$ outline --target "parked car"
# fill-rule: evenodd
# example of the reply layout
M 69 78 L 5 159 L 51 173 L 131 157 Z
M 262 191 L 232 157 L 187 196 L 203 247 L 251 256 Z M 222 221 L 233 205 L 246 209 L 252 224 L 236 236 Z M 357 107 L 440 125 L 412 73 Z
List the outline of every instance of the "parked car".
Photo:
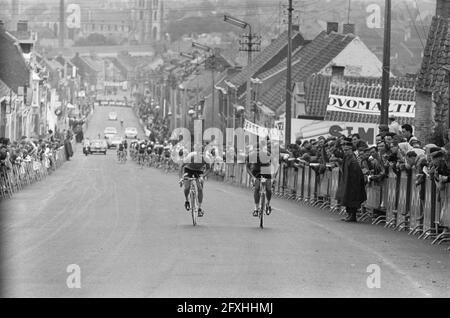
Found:
M 96 153 L 102 153 L 105 155 L 106 155 L 108 146 L 106 140 L 99 139 L 97 140 L 93 140 L 90 145 L 90 152 L 91 154 Z
M 117 129 L 114 127 L 106 127 L 104 131 L 104 135 L 106 139 L 108 139 L 116 136 L 117 134 Z
M 110 112 L 109 115 L 109 120 L 116 121 L 117 119 L 117 113 L 115 112 Z
M 116 137 L 109 138 L 108 141 L 108 148 L 116 148 L 123 142 L 123 138 L 118 136 L 114 136 Z
M 127 127 L 125 130 L 125 138 L 133 138 L 137 139 L 138 133 L 138 132 L 137 128 L 133 127 Z

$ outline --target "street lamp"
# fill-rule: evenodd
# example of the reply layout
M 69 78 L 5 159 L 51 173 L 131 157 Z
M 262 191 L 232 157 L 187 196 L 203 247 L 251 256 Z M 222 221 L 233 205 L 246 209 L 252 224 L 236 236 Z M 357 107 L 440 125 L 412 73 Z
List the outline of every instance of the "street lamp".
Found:
M 228 15 L 224 15 L 224 21 L 239 27 L 243 29 L 244 29 L 248 26 L 250 29 L 251 31 L 251 26 L 246 22 L 230 16 Z
M 213 49 L 205 45 L 201 44 L 197 42 L 192 42 L 192 47 L 200 49 L 207 52 L 213 52 Z
M 180 56 L 191 59 L 193 59 L 191 60 L 195 59 L 194 55 L 189 53 L 181 52 L 180 51 Z

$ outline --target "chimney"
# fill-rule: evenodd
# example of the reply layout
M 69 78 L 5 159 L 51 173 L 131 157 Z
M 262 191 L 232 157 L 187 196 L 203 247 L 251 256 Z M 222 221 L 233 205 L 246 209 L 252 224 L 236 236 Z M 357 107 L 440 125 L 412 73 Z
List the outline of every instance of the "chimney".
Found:
M 345 67 L 333 65 L 332 67 L 331 82 L 333 86 L 336 86 L 341 87 L 345 85 L 344 76 Z
M 343 34 L 355 34 L 355 24 L 344 24 L 343 27 Z
M 439 17 L 446 18 L 450 18 L 450 0 L 437 0 L 436 5 L 436 16 Z
M 28 32 L 28 21 L 26 20 L 19 20 L 17 24 L 17 31 L 20 32 Z
M 339 25 L 339 23 L 337 22 L 327 22 L 327 34 L 331 34 L 329 33 L 334 32 L 338 33 Z
M 3 20 L 0 20 L 0 30 L 4 30 L 4 24 Z

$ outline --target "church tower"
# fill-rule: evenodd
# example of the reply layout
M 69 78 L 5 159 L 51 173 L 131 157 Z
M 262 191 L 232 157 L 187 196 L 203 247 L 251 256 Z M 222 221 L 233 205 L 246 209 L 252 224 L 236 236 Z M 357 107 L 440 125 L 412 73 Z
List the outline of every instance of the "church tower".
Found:
M 152 4 L 151 8 L 151 28 L 148 33 L 148 39 L 154 41 L 160 41 L 161 39 L 162 27 L 164 17 L 163 10 L 163 0 L 151 0 Z
M 162 27 L 164 14 L 163 13 L 163 0 L 134 0 L 132 11 L 132 19 L 131 24 L 132 28 L 132 38 L 140 43 L 147 43 L 161 40 Z

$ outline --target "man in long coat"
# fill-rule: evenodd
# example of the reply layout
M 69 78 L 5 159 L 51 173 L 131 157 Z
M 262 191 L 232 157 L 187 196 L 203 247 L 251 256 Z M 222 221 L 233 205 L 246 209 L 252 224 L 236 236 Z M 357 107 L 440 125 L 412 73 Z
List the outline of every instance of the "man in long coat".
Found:
M 345 139 L 342 147 L 344 152 L 344 156 L 342 166 L 342 172 L 336 196 L 341 205 L 346 207 L 347 217 L 348 218 L 342 219 L 347 222 L 357 222 L 356 214 L 362 203 L 366 201 L 367 197 L 365 186 L 364 176 L 361 167 L 358 162 L 354 153 L 353 152 L 352 143 L 350 139 Z
M 74 156 L 73 155 L 73 151 L 71 142 L 71 138 L 69 134 L 68 133 L 64 142 L 64 146 L 67 160 L 70 161 L 70 157 Z

